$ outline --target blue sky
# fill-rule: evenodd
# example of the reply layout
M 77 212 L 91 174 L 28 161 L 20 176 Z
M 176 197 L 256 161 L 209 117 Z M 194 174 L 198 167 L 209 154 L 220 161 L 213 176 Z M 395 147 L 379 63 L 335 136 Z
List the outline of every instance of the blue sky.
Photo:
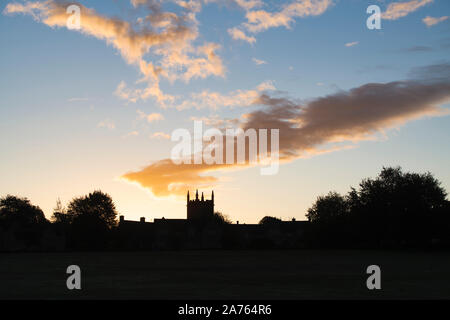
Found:
M 39 16 L 35 20 L 26 10 L 26 1 L 1 1 L 0 40 L 3 45 L 0 54 L 0 147 L 1 153 L 0 176 L 0 195 L 15 194 L 28 197 L 49 215 L 58 197 L 64 202 L 95 189 L 100 189 L 111 194 L 120 212 L 129 218 L 185 217 L 184 198 L 178 194 L 158 196 L 153 188 L 140 180 L 128 182 L 120 178 L 128 172 L 135 172 L 169 156 L 174 143 L 169 140 L 151 137 L 157 132 L 169 135 L 176 128 L 193 129 L 192 118 L 237 119 L 262 107 L 257 104 L 238 104 L 228 108 L 219 103 L 201 108 L 176 109 L 180 102 L 192 100 L 192 93 L 217 92 L 228 98 L 239 89 L 243 92 L 254 91 L 262 82 L 271 84 L 270 94 L 306 104 L 315 99 L 372 83 L 385 83 L 409 79 L 412 68 L 448 63 L 450 44 L 450 19 L 428 26 L 422 21 L 426 17 L 440 18 L 450 15 L 450 3 L 444 0 L 392 1 L 330 1 L 326 9 L 321 13 L 293 17 L 289 27 L 280 26 L 253 33 L 244 28 L 248 11 L 280 12 L 288 5 L 308 1 L 260 1 L 259 6 L 246 11 L 239 1 L 198 1 L 202 8 L 194 15 L 198 24 L 197 35 L 190 45 L 195 50 L 206 43 L 218 45 L 214 52 L 222 63 L 223 71 L 200 78 L 169 80 L 162 76 L 157 80 L 162 93 L 179 97 L 174 106 L 163 106 L 153 97 L 131 101 L 115 94 L 120 83 L 124 82 L 129 90 L 146 87 L 146 82 L 136 83 L 142 76 L 138 64 L 127 61 L 122 51 L 96 36 L 45 23 L 46 11 L 33 11 Z M 381 130 L 374 141 L 359 141 L 350 149 L 304 158 L 290 159 L 275 176 L 260 176 L 258 168 L 214 173 L 218 181 L 202 188 L 208 194 L 213 187 L 216 192 L 216 207 L 235 220 L 251 223 L 268 214 L 284 218 L 303 219 L 306 210 L 318 195 L 334 190 L 345 193 L 364 177 L 376 175 L 383 166 L 400 165 L 406 170 L 432 172 L 442 181 L 445 188 L 450 191 L 449 148 L 450 116 L 425 116 Z M 135 25 L 137 18 L 152 14 L 146 4 L 134 7 L 128 1 L 80 1 L 81 6 L 94 9 L 98 16 L 109 17 Z M 366 26 L 366 8 L 373 3 L 379 5 L 382 12 L 387 12 L 391 3 L 404 3 L 412 8 L 421 1 L 425 3 L 397 19 L 382 19 L 382 30 L 369 30 Z M 228 30 L 237 27 L 256 39 L 253 44 L 232 38 Z M 162 1 L 161 12 L 174 12 L 181 16 L 182 11 L 175 1 Z M 139 58 L 158 66 L 166 67 L 160 56 L 148 52 Z M 139 113 L 163 115 L 163 120 L 150 122 L 139 117 Z M 10 4 L 22 4 L 21 11 L 12 12 Z M 183 70 L 179 71 L 171 71 L 174 77 L 183 77 Z M 439 107 L 449 109 L 448 99 Z M 265 62 L 257 66 L 254 58 Z M 189 187 L 193 190 L 197 185 L 193 182 Z

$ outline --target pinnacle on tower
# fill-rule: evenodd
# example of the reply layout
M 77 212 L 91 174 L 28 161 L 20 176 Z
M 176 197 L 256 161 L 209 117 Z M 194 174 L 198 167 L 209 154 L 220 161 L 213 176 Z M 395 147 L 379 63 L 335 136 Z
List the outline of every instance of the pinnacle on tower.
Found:
M 189 190 L 188 189 L 187 196 L 187 202 L 189 202 L 190 198 Z
M 198 198 L 198 188 L 196 191 L 196 200 L 200 200 Z
M 202 191 L 201 201 L 204 201 L 204 195 Z

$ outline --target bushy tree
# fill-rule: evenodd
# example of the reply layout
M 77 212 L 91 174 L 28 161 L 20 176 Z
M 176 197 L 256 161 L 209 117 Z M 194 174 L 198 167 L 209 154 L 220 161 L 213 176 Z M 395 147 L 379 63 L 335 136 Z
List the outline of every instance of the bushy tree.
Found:
M 91 250 L 104 249 L 107 245 L 111 234 L 110 230 L 117 224 L 117 211 L 111 197 L 107 194 L 100 191 L 95 191 L 85 196 L 76 198 L 69 203 L 66 213 L 60 216 L 60 220 L 69 222 L 68 233 L 68 243 L 70 248 L 75 249 Z
M 117 211 L 114 203 L 111 197 L 107 194 L 100 191 L 95 191 L 85 196 L 81 197 L 75 198 L 69 203 L 67 210 L 67 215 L 69 215 L 72 222 L 78 218 L 82 216 L 84 217 L 89 216 L 98 218 L 101 221 L 109 228 L 116 226 L 117 222 Z
M 307 216 L 314 226 L 314 234 L 321 240 L 325 239 L 327 243 L 338 243 L 347 245 L 379 247 L 422 246 L 430 242 L 435 237 L 443 239 L 450 229 L 447 195 L 440 182 L 430 173 L 417 173 L 403 172 L 400 167 L 388 167 L 383 169 L 376 178 L 363 179 L 358 188 L 353 188 L 345 197 L 331 191 L 328 195 L 319 197 L 308 211 Z
M 346 200 L 343 196 L 336 192 L 329 192 L 328 194 L 323 196 L 319 196 L 316 201 L 311 208 L 308 209 L 306 216 L 310 222 L 328 223 L 334 223 L 343 218 L 347 212 L 347 204 Z
M 214 212 L 214 214 L 213 218 L 217 223 L 222 224 L 231 224 L 232 222 L 227 215 L 222 214 L 224 213 L 218 212 Z
M 352 189 L 347 198 L 348 204 L 352 215 L 351 220 L 355 234 L 359 238 L 374 245 L 392 245 L 424 243 L 432 238 L 433 230 L 431 224 L 445 205 L 447 195 L 440 182 L 430 173 L 417 173 L 403 172 L 400 167 L 390 167 L 382 169 L 381 173 L 374 179 L 369 178 L 362 181 L 357 189 Z
M 18 241 L 19 241 L 28 249 L 32 247 L 39 248 L 44 228 L 48 223 L 43 212 L 38 206 L 32 205 L 27 198 L 20 198 L 12 195 L 8 195 L 0 199 L 0 228 L 7 230 L 12 231 Z
M 12 195 L 8 195 L 0 199 L 0 219 L 1 223 L 7 226 L 13 223 L 17 223 L 23 225 L 41 224 L 47 222 L 44 214 L 42 210 L 37 206 L 32 205 L 27 198 L 20 198 Z

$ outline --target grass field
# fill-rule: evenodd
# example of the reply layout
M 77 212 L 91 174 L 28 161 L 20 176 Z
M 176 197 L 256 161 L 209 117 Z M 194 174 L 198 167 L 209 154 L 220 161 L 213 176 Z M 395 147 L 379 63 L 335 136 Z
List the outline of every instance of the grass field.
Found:
M 323 251 L 303 250 L 299 251 L 207 251 L 157 252 L 102 252 L 80 253 L 32 253 L 0 254 L 0 299 L 190 299 L 339 299 L 343 298 L 358 299 L 362 298 L 377 299 L 435 298 L 439 299 L 450 298 L 450 253 L 354 251 Z M 66 287 L 66 267 L 73 264 L 80 265 L 82 272 L 82 290 L 69 291 Z M 366 286 L 366 267 L 373 264 L 380 265 L 382 289 L 377 291 L 369 291 Z

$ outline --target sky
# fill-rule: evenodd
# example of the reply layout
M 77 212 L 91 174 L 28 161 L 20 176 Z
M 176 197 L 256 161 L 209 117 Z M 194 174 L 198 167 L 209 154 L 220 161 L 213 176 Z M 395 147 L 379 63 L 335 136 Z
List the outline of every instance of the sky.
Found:
M 242 223 L 256 223 L 265 215 L 302 220 L 317 196 L 333 191 L 346 193 L 364 178 L 376 176 L 384 166 L 401 166 L 405 171 L 432 172 L 450 191 L 450 61 L 450 3 L 446 0 L 365 1 L 361 0 L 299 0 L 277 1 L 253 0 L 166 0 L 80 1 L 79 28 L 72 28 L 76 18 L 66 11 L 71 3 L 60 1 L 4 1 L 0 1 L 0 196 L 11 194 L 26 197 L 41 207 L 49 219 L 58 198 L 66 205 L 73 198 L 99 189 L 111 195 L 120 214 L 131 220 L 186 217 L 186 192 L 197 188 L 209 198 L 214 188 L 215 209 Z M 260 165 L 176 165 L 171 160 L 171 153 L 177 142 L 170 139 L 176 129 L 194 130 L 194 120 L 202 120 L 205 128 L 279 129 L 280 167 L 275 175 L 261 175 Z M 381 29 L 369 29 L 366 22 L 371 15 L 366 9 L 375 4 L 381 9 Z

